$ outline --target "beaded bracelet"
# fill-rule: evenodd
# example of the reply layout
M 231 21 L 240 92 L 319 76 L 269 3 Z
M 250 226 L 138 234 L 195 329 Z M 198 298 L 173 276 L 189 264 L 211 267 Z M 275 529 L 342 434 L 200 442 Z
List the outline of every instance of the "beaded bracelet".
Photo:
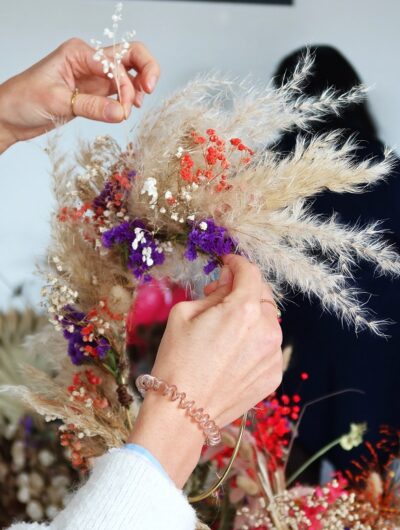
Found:
M 186 410 L 186 414 L 196 422 L 199 424 L 203 431 L 207 445 L 212 446 L 218 445 L 221 441 L 221 434 L 216 424 L 202 408 L 197 409 L 194 407 L 195 401 L 187 400 L 184 392 L 179 393 L 175 385 L 170 385 L 154 376 L 147 374 L 139 376 L 136 380 L 136 385 L 143 398 L 147 391 L 152 390 L 156 391 L 161 391 L 162 395 L 167 397 L 174 402 L 179 400 L 178 407 Z

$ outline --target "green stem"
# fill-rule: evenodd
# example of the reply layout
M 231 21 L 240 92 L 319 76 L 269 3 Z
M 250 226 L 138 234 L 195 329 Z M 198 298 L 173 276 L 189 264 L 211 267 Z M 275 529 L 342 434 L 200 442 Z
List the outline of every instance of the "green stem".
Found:
M 117 378 L 118 375 L 116 371 L 114 371 L 111 367 L 104 363 L 101 363 L 103 367 L 104 368 L 111 373 L 114 377 L 115 378 Z
M 286 485 L 288 487 L 307 469 L 310 465 L 320 458 L 330 450 L 341 442 L 342 437 L 340 437 L 325 446 L 308 460 L 287 480 Z
M 229 489 L 228 487 L 224 493 L 224 498 L 223 503 L 221 507 L 221 516 L 220 521 L 219 530 L 229 530 L 232 528 L 233 518 L 234 513 L 232 509 L 232 505 L 230 504 L 229 497 Z

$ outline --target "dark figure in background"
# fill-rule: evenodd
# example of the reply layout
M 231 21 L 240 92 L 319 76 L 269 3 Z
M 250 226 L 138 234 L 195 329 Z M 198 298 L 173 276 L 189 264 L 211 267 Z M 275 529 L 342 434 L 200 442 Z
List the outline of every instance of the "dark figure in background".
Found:
M 322 312 L 318 303 L 311 303 L 302 297 L 294 296 L 284 312 L 283 325 L 285 341 L 293 345 L 294 351 L 290 368 L 284 379 L 283 391 L 289 393 L 299 390 L 299 372 L 309 372 L 309 379 L 301 388 L 303 403 L 340 390 L 352 388 L 362 390 L 365 394 L 348 393 L 324 401 L 309 408 L 300 427 L 300 434 L 293 460 L 304 460 L 328 443 L 348 431 L 350 423 L 368 422 L 367 439 L 373 443 L 380 439 L 380 426 L 385 424 L 400 430 L 400 324 L 399 282 L 376 277 L 369 266 L 363 265 L 355 273 L 358 284 L 365 291 L 373 294 L 368 303 L 380 318 L 389 318 L 396 323 L 388 327 L 389 340 L 375 337 L 368 331 L 356 336 L 353 330 L 344 329 L 336 318 Z M 315 213 L 329 215 L 336 211 L 343 223 L 359 221 L 363 225 L 377 219 L 384 219 L 383 228 L 392 231 L 387 236 L 399 250 L 400 230 L 400 163 L 387 180 L 366 193 L 342 195 L 326 192 L 319 196 L 312 207 Z M 346 108 L 340 116 L 332 116 L 322 123 L 316 123 L 309 134 L 319 134 L 343 128 L 343 141 L 354 135 L 360 145 L 354 157 L 360 160 L 382 157 L 384 147 L 377 137 L 377 131 L 366 102 Z M 317 95 L 329 86 L 343 92 L 362 82 L 352 66 L 334 47 L 317 46 L 310 49 L 315 56 L 314 73 L 304 90 L 307 95 Z M 351 460 L 359 457 L 367 450 L 363 448 L 347 452 L 339 448 L 328 453 L 329 460 L 340 470 L 351 468 Z M 275 84 L 280 85 L 285 75 L 290 75 L 298 61 L 305 52 L 305 48 L 297 51 L 286 58 L 276 71 Z M 285 157 L 292 151 L 298 131 L 292 131 L 283 136 L 275 147 Z M 315 480 L 318 470 L 303 477 L 303 481 Z

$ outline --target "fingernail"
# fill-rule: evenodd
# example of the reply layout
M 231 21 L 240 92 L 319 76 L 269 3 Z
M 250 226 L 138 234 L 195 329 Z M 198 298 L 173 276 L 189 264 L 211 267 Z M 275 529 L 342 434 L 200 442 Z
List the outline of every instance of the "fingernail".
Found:
M 141 106 L 143 102 L 144 96 L 143 92 L 138 92 L 136 95 L 136 102 L 139 107 Z
M 112 122 L 119 122 L 123 120 L 124 118 L 124 110 L 122 106 L 119 102 L 111 102 L 111 101 L 105 105 L 104 114 L 106 120 Z
M 147 84 L 148 89 L 151 93 L 155 89 L 157 82 L 157 77 L 155 76 L 151 76 L 148 81 Z
M 220 276 L 218 282 L 218 286 L 220 286 L 227 285 L 230 281 L 231 276 L 230 269 L 227 267 L 223 267 L 221 270 Z
M 126 103 L 123 105 L 124 113 L 125 120 L 129 118 L 131 111 L 131 105 L 130 103 Z

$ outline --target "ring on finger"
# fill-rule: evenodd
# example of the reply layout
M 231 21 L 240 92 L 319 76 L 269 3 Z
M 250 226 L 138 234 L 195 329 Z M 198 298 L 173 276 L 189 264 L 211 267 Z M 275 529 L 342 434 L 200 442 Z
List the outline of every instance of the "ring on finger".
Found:
M 260 298 L 260 303 L 268 303 L 272 305 L 275 309 L 277 313 L 278 318 L 281 318 L 282 314 L 280 309 L 278 307 L 276 303 L 271 299 Z
M 76 102 L 77 97 L 79 94 L 79 89 L 77 88 L 75 88 L 71 96 L 71 112 L 73 116 L 77 116 L 76 115 L 74 111 L 74 106 Z

